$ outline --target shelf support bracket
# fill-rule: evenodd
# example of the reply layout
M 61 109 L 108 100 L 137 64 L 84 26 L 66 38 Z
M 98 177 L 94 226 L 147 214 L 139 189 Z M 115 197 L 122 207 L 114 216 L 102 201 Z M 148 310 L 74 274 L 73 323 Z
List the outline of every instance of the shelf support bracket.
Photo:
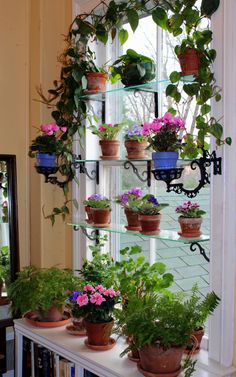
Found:
M 195 252 L 197 249 L 198 246 L 200 253 L 207 262 L 210 262 L 210 258 L 206 255 L 205 249 L 203 248 L 199 242 L 192 242 L 190 245 L 190 250 L 193 252 Z
M 97 185 L 99 185 L 99 161 L 96 161 L 95 164 L 95 169 L 90 171 L 90 174 L 86 166 L 86 162 L 84 161 L 75 161 L 78 160 L 82 160 L 81 155 L 76 156 L 75 154 L 73 157 L 73 165 L 75 169 L 79 169 L 79 173 L 83 173 L 84 174 L 91 180 L 95 180 Z
M 129 160 L 124 163 L 124 167 L 127 171 L 131 167 L 134 173 L 138 178 L 141 182 L 147 182 L 147 186 L 150 187 L 151 185 L 151 160 L 148 160 L 147 163 L 147 170 L 142 172 L 141 175 L 139 172 L 137 168 L 134 164 L 134 163 Z

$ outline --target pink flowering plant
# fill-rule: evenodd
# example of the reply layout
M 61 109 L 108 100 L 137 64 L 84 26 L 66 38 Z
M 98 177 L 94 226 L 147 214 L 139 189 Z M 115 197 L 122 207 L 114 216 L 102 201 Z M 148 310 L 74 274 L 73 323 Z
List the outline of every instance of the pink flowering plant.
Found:
M 103 123 L 103 124 L 98 127 L 94 126 L 93 125 L 89 127 L 93 134 L 98 136 L 100 139 L 105 140 L 115 140 L 120 132 L 124 125 L 123 123 L 119 124 Z
M 42 124 L 40 127 L 41 135 L 38 136 L 33 140 L 29 150 L 29 156 L 34 158 L 37 153 L 43 153 L 54 154 L 59 155 L 66 151 L 68 142 L 66 144 L 62 137 L 67 131 L 67 127 L 61 127 L 54 123 L 48 124 Z
M 155 151 L 162 152 L 170 152 L 176 151 L 181 148 L 181 144 L 182 140 L 185 136 L 185 120 L 178 116 L 173 116 L 170 112 L 166 112 L 164 116 L 159 118 L 155 118 L 151 123 L 145 123 L 143 127 L 145 133 L 149 135 L 148 140 L 150 145 Z
M 181 205 L 176 207 L 175 211 L 182 217 L 192 218 L 196 218 L 200 217 L 206 213 L 204 210 L 200 209 L 200 205 L 197 203 L 193 203 L 190 201 L 186 201 Z
M 116 291 L 112 288 L 107 288 L 100 284 L 95 286 L 88 284 L 83 287 L 81 291 L 76 291 L 71 293 L 70 297 L 70 301 L 72 306 L 72 313 L 76 313 L 76 317 L 82 317 L 93 323 L 97 323 L 110 322 L 112 319 L 112 314 L 114 310 L 115 305 L 119 302 L 120 298 L 120 292 Z
M 146 128 L 143 127 L 143 125 L 134 124 L 126 130 L 125 139 L 125 140 L 130 141 L 134 140 L 135 141 L 140 141 L 138 142 L 146 141 L 149 133 Z
M 117 196 L 115 202 L 119 204 L 124 208 L 129 209 L 135 212 L 139 211 L 137 209 L 140 204 L 142 195 L 142 190 L 139 188 L 135 187 L 133 188 L 132 188 L 128 191 L 124 192 Z
M 95 208 L 110 208 L 110 201 L 107 197 L 100 194 L 94 193 L 96 194 L 92 194 L 87 200 L 84 200 L 83 204 L 90 207 Z

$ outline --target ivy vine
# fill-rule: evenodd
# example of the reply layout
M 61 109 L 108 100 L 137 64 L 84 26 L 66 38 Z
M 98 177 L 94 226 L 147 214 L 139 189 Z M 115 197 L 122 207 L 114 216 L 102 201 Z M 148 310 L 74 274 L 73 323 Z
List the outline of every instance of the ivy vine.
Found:
M 67 46 L 60 58 L 61 66 L 60 80 L 54 80 L 52 88 L 48 90 L 48 95 L 47 99 L 40 89 L 39 93 L 44 103 L 53 108 L 51 114 L 57 124 L 68 128 L 67 132 L 62 136 L 64 142 L 71 145 L 71 149 L 63 159 L 63 167 L 60 171 L 66 176 L 70 175 L 71 179 L 75 179 L 75 172 L 72 168 L 72 141 L 74 136 L 78 131 L 79 137 L 83 136 L 84 122 L 88 114 L 85 100 L 81 98 L 83 94 L 85 73 L 90 70 L 97 70 L 94 61 L 94 52 L 89 49 L 88 42 L 97 40 L 106 44 L 109 37 L 113 40 L 118 37 L 121 45 L 125 43 L 129 36 L 128 31 L 123 28 L 123 20 L 128 21 L 133 32 L 138 28 L 140 15 L 151 15 L 155 24 L 176 37 L 184 33 L 185 37 L 180 44 L 174 48 L 177 55 L 189 46 L 196 49 L 200 57 L 200 66 L 199 75 L 195 76 L 192 82 L 181 84 L 181 73 L 176 71 L 170 74 L 170 83 L 166 89 L 166 96 L 174 99 L 174 105 L 168 110 L 174 113 L 178 112 L 180 102 L 182 98 L 181 89 L 191 98 L 195 98 L 200 110 L 196 118 L 196 126 L 198 133 L 196 138 L 190 135 L 182 154 L 194 157 L 206 146 L 206 136 L 213 135 L 216 139 L 216 144 L 220 145 L 226 143 L 230 145 L 232 140 L 228 137 L 224 139 L 222 124 L 210 115 L 211 107 L 209 100 L 221 101 L 221 90 L 217 85 L 212 66 L 216 56 L 216 51 L 211 48 L 212 31 L 208 28 L 202 30 L 200 26 L 203 18 L 210 18 L 219 6 L 220 0 L 202 0 L 200 9 L 196 6 L 197 0 L 130 0 L 126 2 L 118 3 L 113 0 L 108 3 L 102 1 L 89 13 L 84 13 L 76 16 L 71 25 L 66 40 Z M 56 215 L 62 214 L 64 218 L 68 213 L 68 205 L 64 205 L 60 208 L 54 208 L 52 214 L 48 216 L 54 223 Z M 68 186 L 64 189 L 68 195 Z

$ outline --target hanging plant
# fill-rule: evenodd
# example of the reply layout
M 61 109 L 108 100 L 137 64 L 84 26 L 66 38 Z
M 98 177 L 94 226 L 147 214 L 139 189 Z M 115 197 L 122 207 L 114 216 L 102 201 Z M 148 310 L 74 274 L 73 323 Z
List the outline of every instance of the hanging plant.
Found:
M 109 37 L 114 40 L 117 36 L 122 46 L 128 38 L 128 31 L 122 27 L 122 20 L 127 21 L 134 33 L 139 23 L 139 14 L 152 16 L 154 22 L 164 30 L 176 37 L 186 32 L 186 36 L 181 43 L 175 47 L 175 53 L 178 54 L 190 47 L 195 49 L 200 59 L 199 73 L 195 75 L 193 81 L 185 84 L 182 90 L 189 96 L 195 98 L 200 108 L 200 112 L 196 119 L 197 136 L 189 135 L 183 153 L 185 155 L 196 157 L 201 149 L 206 147 L 206 137 L 210 135 L 215 136 L 217 145 L 226 143 L 231 145 L 231 138 L 223 138 L 223 128 L 219 121 L 210 116 L 211 108 L 209 100 L 219 101 L 221 97 L 221 89 L 217 86 L 212 67 L 217 52 L 209 46 L 212 40 L 212 31 L 208 29 L 201 30 L 200 26 L 202 18 L 209 18 L 218 8 L 220 0 L 202 0 L 200 11 L 196 6 L 197 0 L 158 0 L 154 2 L 150 0 L 130 0 L 126 2 L 118 3 L 112 0 L 108 5 L 103 0 L 89 13 L 84 13 L 76 16 L 70 27 L 66 40 L 67 46 L 60 59 L 62 66 L 60 80 L 53 80 L 53 88 L 48 90 L 49 97 L 45 97 L 40 89 L 39 93 L 44 103 L 53 108 L 51 115 L 59 127 L 67 127 L 67 131 L 63 136 L 64 140 L 71 139 L 78 132 L 81 139 L 84 133 L 83 123 L 87 117 L 87 111 L 86 102 L 82 97 L 86 82 L 85 75 L 90 70 L 97 70 L 94 64 L 95 54 L 88 46 L 88 42 L 96 40 L 106 44 Z M 181 72 L 174 71 L 170 75 L 171 84 L 166 87 L 166 96 L 174 100 L 175 104 L 169 111 L 176 115 L 182 97 L 180 89 Z M 67 215 L 61 211 L 62 207 L 54 209 L 53 213 L 47 217 L 54 221 L 57 214 Z M 72 155 L 66 160 L 65 173 L 72 165 Z M 97 12 L 98 8 L 103 8 L 102 11 Z

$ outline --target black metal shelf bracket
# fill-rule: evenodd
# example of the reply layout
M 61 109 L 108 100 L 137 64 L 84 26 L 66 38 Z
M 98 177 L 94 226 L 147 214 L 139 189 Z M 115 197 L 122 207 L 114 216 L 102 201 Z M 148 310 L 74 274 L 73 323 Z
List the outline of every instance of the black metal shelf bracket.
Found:
M 75 154 L 73 157 L 73 163 L 72 163 L 75 169 L 79 169 L 79 173 L 83 173 L 91 180 L 95 180 L 97 185 L 99 185 L 99 161 L 96 161 L 95 164 L 95 169 L 90 171 L 90 174 L 86 166 L 86 162 L 84 161 L 78 161 L 81 160 L 81 155 L 76 156 Z
M 203 188 L 206 184 L 210 184 L 210 173 L 207 172 L 207 167 L 210 167 L 211 164 L 213 164 L 213 175 L 222 175 L 222 157 L 216 157 L 216 152 L 209 153 L 208 151 L 203 150 L 203 155 L 198 159 L 192 161 L 190 165 L 191 169 L 194 170 L 199 169 L 200 173 L 200 179 L 198 183 L 198 186 L 193 189 L 188 189 L 183 187 L 183 183 L 171 183 L 171 180 L 181 178 L 179 177 L 174 177 L 173 170 L 175 169 L 166 169 L 166 178 L 164 172 L 163 174 L 163 169 L 152 170 L 154 175 L 155 179 L 165 181 L 167 185 L 167 192 L 174 192 L 178 194 L 184 193 L 187 197 L 191 198 L 196 197 L 202 187 Z M 176 175 L 180 168 L 176 168 Z
M 55 174 L 56 174 L 58 170 L 58 167 L 49 167 L 35 166 L 36 171 L 40 174 L 44 175 L 45 179 L 45 183 L 50 183 L 54 185 L 58 185 L 60 188 L 64 188 L 64 186 L 72 180 L 72 176 L 70 176 L 64 181 L 59 181 L 57 177 L 53 175 L 53 176 L 50 175 Z
M 137 168 L 134 164 L 134 163 L 129 160 L 128 160 L 124 162 L 124 167 L 127 171 L 131 167 L 134 173 L 138 178 L 141 182 L 147 182 L 147 186 L 150 187 L 151 185 L 151 160 L 146 161 L 147 165 L 147 170 L 143 171 L 140 176 L 140 174 Z
M 207 262 L 210 262 L 210 258 L 206 255 L 205 249 L 203 248 L 199 242 L 192 242 L 190 245 L 190 250 L 193 252 L 195 252 L 197 249 L 198 246 L 200 253 L 204 258 Z

